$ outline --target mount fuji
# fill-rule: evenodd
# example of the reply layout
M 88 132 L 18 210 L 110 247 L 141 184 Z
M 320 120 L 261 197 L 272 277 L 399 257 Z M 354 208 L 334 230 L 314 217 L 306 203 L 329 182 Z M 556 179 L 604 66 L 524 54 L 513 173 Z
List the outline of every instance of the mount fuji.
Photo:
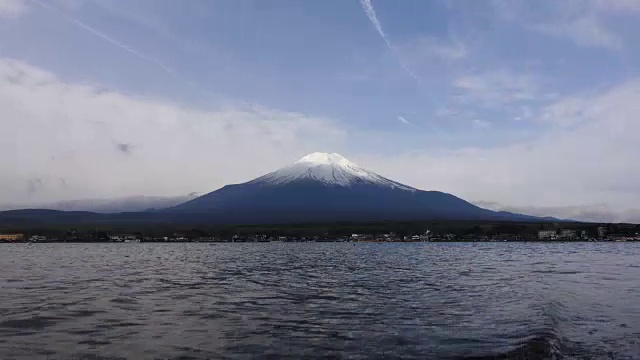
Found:
M 541 220 L 538 218 L 505 212 L 497 212 L 481 208 L 450 194 L 436 191 L 423 191 L 386 178 L 353 163 L 337 153 L 312 153 L 290 165 L 245 183 L 225 186 L 217 190 L 179 205 L 159 211 L 174 220 L 187 219 L 217 223 L 275 223 L 337 221 L 426 220 L 495 220 L 514 221 Z
M 290 165 L 242 184 L 228 185 L 207 194 L 165 209 L 101 214 L 87 211 L 62 211 L 35 209 L 17 210 L 0 212 L 0 224 L 24 225 L 63 224 L 73 225 L 82 224 L 169 224 L 192 225 L 260 224 L 359 221 L 411 221 L 434 220 L 509 221 L 549 221 L 554 219 L 536 217 L 505 212 L 496 212 L 479 207 L 450 194 L 437 191 L 423 191 L 386 178 L 355 164 L 338 154 L 313 153 Z

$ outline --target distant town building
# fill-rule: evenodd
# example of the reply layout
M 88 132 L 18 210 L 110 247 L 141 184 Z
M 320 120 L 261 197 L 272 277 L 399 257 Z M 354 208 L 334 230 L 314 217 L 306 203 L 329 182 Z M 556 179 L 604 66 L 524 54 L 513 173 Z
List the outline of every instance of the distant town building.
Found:
M 563 229 L 562 231 L 561 229 L 560 236 L 563 240 L 564 239 L 572 240 L 577 238 L 577 235 L 576 230 L 567 229 Z
M 138 238 L 134 235 L 130 234 L 122 234 L 118 235 L 112 235 L 109 237 L 110 241 L 116 242 L 133 241 L 137 239 Z
M 20 233 L 17 233 L 13 234 L 0 234 L 0 241 L 11 242 L 21 241 L 25 238 L 24 234 Z
M 603 237 L 604 239 L 607 234 L 607 228 L 605 226 L 601 226 L 597 228 L 598 236 L 598 237 L 602 239 Z
M 557 239 L 557 234 L 555 230 L 542 230 L 538 232 L 538 239 L 541 240 L 553 240 Z
M 47 241 L 47 237 L 46 236 L 36 235 L 32 235 L 29 239 L 29 241 L 34 242 L 42 242 Z

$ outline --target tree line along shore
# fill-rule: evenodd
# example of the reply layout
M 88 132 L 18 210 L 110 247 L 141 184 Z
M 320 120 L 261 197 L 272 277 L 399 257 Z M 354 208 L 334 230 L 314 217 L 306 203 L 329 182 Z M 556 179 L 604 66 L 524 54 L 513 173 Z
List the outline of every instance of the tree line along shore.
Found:
M 287 224 L 252 225 L 200 226 L 142 226 L 138 225 L 104 226 L 45 226 L 39 227 L 17 226 L 8 226 L 0 227 L 0 241 L 7 242 L 200 242 L 215 242 L 324 241 L 408 242 L 413 241 L 621 241 L 640 241 L 640 225 L 630 224 L 603 224 L 570 222 L 542 223 L 535 223 L 452 221 L 410 221 L 408 222 L 387 222 Z

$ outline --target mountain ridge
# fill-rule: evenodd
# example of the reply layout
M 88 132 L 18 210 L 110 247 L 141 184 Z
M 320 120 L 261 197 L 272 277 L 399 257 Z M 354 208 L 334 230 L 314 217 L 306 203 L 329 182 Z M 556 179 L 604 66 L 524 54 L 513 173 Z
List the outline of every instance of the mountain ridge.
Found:
M 146 211 L 152 209 L 161 209 L 171 207 L 185 202 L 197 197 L 197 193 L 192 193 L 182 196 L 151 196 L 145 195 L 121 197 L 109 199 L 103 198 L 95 198 L 59 201 L 46 203 L 32 204 L 24 206 L 16 205 L 5 205 L 0 211 L 6 211 L 32 209 L 54 210 L 70 212 L 78 211 L 83 212 L 90 212 L 107 214 L 112 213 Z
M 300 221 L 373 220 L 423 220 L 427 219 L 458 220 L 533 220 L 537 218 L 524 215 L 493 211 L 481 208 L 453 195 L 437 191 L 426 191 L 417 189 L 386 178 L 353 163 L 336 153 L 312 153 L 289 165 L 244 183 L 225 186 L 219 189 L 161 212 L 190 213 L 213 212 L 233 223 L 254 223 Z
M 291 164 L 244 183 L 228 185 L 180 204 L 162 209 L 111 214 L 81 213 L 48 213 L 35 210 L 19 213 L 0 213 L 0 223 L 7 218 L 27 221 L 30 217 L 34 222 L 69 221 L 75 217 L 80 221 L 107 223 L 210 224 L 250 224 L 343 221 L 408 221 L 431 220 L 528 221 L 549 221 L 542 218 L 512 213 L 488 210 L 450 194 L 438 191 L 426 191 L 402 184 L 360 167 L 336 153 L 312 153 Z

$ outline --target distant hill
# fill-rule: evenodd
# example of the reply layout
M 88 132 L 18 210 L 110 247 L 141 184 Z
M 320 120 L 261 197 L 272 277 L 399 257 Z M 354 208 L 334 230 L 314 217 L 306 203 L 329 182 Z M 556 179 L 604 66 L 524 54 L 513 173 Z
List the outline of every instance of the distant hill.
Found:
M 159 196 L 134 196 L 111 199 L 90 199 L 72 200 L 38 204 L 29 207 L 33 208 L 64 211 L 79 211 L 101 213 L 105 213 L 138 212 L 153 209 L 161 209 L 175 206 L 197 197 L 197 193 L 193 193 L 182 196 L 165 197 Z M 3 210 L 18 210 L 25 207 L 15 205 L 9 205 Z
M 524 206 L 507 206 L 493 202 L 476 202 L 476 205 L 496 211 L 502 210 L 526 214 L 533 216 L 550 216 L 554 218 L 569 219 L 580 221 L 602 223 L 629 223 L 640 224 L 640 209 L 628 209 L 608 206 L 603 204 L 597 205 L 566 206 L 548 207 Z

